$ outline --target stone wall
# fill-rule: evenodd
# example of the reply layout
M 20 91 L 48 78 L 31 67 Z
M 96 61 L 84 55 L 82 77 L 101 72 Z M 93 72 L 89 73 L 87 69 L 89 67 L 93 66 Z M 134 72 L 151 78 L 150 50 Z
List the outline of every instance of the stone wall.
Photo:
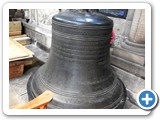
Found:
M 141 90 L 145 88 L 145 10 L 141 9 L 136 9 L 133 16 L 132 23 L 130 29 L 129 34 L 125 35 L 127 38 L 126 40 L 119 42 L 121 43 L 120 46 L 114 46 L 113 50 L 111 53 L 111 62 L 118 76 L 124 83 L 127 89 L 128 98 L 132 103 L 137 104 L 137 100 L 136 99 L 139 92 Z
M 114 21 L 114 28 L 113 28 L 115 32 L 115 37 L 114 44 L 112 45 L 116 46 L 120 46 L 121 41 L 122 41 L 128 38 L 130 31 L 131 27 L 134 14 L 135 10 L 133 9 L 129 9 L 128 12 L 126 19 L 125 19 L 110 17 L 108 17 Z
M 51 46 L 51 39 L 52 35 L 51 28 L 52 20 L 52 16 L 58 13 L 60 11 L 57 9 L 26 9 L 25 12 L 25 17 L 29 19 L 30 19 L 28 23 L 24 23 L 25 29 L 26 34 L 30 37 L 31 37 L 34 43 L 37 44 L 37 43 L 41 45 L 42 47 L 43 45 L 43 48 L 49 49 Z
M 29 23 L 26 28 L 26 33 L 32 38 L 36 41 L 37 41 L 48 48 L 50 48 L 51 39 L 51 25 L 52 21 L 51 20 L 52 16 L 58 13 L 60 11 L 57 9 L 26 9 L 25 12 L 25 17 L 29 19 L 30 19 Z M 127 38 L 128 34 L 129 36 L 130 28 L 132 23 L 133 17 L 135 10 L 133 9 L 129 9 L 128 11 L 127 18 L 125 19 L 110 17 L 114 22 L 115 40 L 113 45 L 115 46 L 119 46 L 121 41 L 122 41 Z M 45 39 L 42 40 L 38 39 L 35 40 L 35 35 L 36 29 L 35 30 L 30 28 L 30 26 L 34 26 L 35 28 L 45 28 L 50 31 L 49 33 L 50 35 L 47 35 L 43 34 L 43 31 L 38 34 L 40 34 L 45 35 L 48 41 Z

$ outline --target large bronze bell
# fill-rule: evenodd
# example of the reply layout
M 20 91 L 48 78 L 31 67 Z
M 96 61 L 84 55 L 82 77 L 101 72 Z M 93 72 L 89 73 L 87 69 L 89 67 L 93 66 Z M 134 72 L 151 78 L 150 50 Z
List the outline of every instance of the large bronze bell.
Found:
M 123 108 L 126 98 L 126 91 L 124 86 L 122 82 L 117 77 L 113 71 L 110 65 L 110 39 L 112 31 L 113 25 L 113 21 L 105 16 L 99 13 L 86 10 L 66 10 L 52 17 L 52 44 L 48 61 L 36 71 L 36 73 L 32 75 L 28 82 L 27 88 L 29 99 L 30 100 L 34 98 L 46 90 L 51 90 L 54 94 L 53 99 L 47 107 L 52 109 L 56 108 L 71 109 L 69 108 L 78 109 L 99 109 L 104 108 L 108 109 L 115 108 Z

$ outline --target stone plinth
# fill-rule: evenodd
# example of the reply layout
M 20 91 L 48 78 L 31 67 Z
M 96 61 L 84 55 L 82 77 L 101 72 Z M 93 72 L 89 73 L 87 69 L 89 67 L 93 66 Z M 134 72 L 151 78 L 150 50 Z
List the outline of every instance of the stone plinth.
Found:
M 112 51 L 111 52 L 111 62 L 113 66 L 115 71 L 118 76 L 124 83 L 127 89 L 127 95 L 130 101 L 135 104 L 137 105 L 137 103 L 136 98 L 139 91 L 145 88 L 145 11 L 140 9 L 136 9 L 138 10 L 135 10 L 130 31 L 127 37 L 128 39 L 121 42 L 121 45 L 119 46 L 114 47 Z
M 140 9 L 135 10 L 135 11 L 132 23 L 131 29 L 129 35 L 129 39 L 122 42 L 120 47 L 113 48 L 113 50 L 111 56 L 111 63 L 116 66 L 120 68 L 138 76 L 141 77 L 145 78 L 145 26 L 145 11 Z
M 145 44 L 145 33 L 144 35 L 145 31 L 145 10 L 141 10 L 137 9 L 136 11 L 135 9 L 135 12 L 133 20 L 132 25 L 129 36 L 129 40 L 132 42 L 141 44 Z

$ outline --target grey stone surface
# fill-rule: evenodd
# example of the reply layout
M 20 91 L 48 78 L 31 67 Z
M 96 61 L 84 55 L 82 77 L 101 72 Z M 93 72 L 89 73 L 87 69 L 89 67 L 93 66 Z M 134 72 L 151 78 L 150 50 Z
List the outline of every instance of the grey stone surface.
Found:
M 111 64 L 112 64 L 120 68 L 133 74 L 140 77 L 145 77 L 145 68 L 144 67 L 134 63 L 121 58 L 113 55 L 112 54 L 110 58 L 111 60 Z
M 145 57 L 143 57 L 139 55 L 137 55 L 129 51 L 119 47 L 114 47 L 113 50 L 112 54 L 116 56 L 127 60 L 135 63 L 140 65 L 144 66 L 145 62 Z
M 32 21 L 36 21 L 36 15 L 35 17 L 36 10 L 34 9 L 30 9 L 29 13 L 29 17 L 28 15 L 29 19 L 31 19 Z
M 40 61 L 44 63 L 48 60 L 49 53 L 46 52 L 41 49 L 35 45 L 31 44 L 29 45 L 24 45 L 33 52 L 35 57 Z
M 127 21 L 124 26 L 125 26 L 124 30 L 125 28 L 123 35 L 123 36 L 128 37 L 129 35 L 132 23 L 132 21 Z
M 22 101 L 18 98 L 19 96 L 17 92 L 16 91 L 16 87 L 12 85 L 12 87 L 10 84 L 9 91 L 9 108 L 13 108 L 20 104 L 21 104 Z
M 51 20 L 52 16 L 58 13 L 58 9 L 31 9 L 33 10 L 27 9 L 29 10 L 24 10 L 28 12 L 27 13 L 26 18 L 30 19 L 30 23 L 29 23 L 31 27 L 27 27 L 26 30 L 26 34 L 30 36 L 33 40 L 35 40 L 48 47 L 49 48 L 50 48 L 51 38 Z M 119 46 L 120 41 L 126 37 L 130 36 L 129 35 L 135 10 L 133 9 L 129 9 L 128 11 L 127 18 L 125 19 L 110 17 L 114 22 L 114 26 L 115 36 L 114 44 L 115 46 Z M 49 29 L 48 35 L 44 33 L 46 32 L 44 31 L 40 31 L 40 29 L 39 28 L 43 26 L 45 28 Z M 38 36 L 36 37 L 37 32 L 41 35 L 41 34 L 45 37 L 42 37 L 37 38 Z M 64 10 L 63 8 L 62 12 Z
M 51 46 L 52 35 L 51 26 L 49 27 L 45 27 L 41 25 L 38 25 L 34 23 L 29 23 L 23 22 L 23 24 L 25 28 L 25 33 L 32 39 L 34 43 L 38 42 L 47 47 L 48 48 L 52 47 Z
M 37 24 L 42 24 L 47 25 L 47 26 L 52 24 L 52 20 L 51 20 L 53 15 L 57 14 L 59 11 L 58 9 L 26 9 L 25 12 L 26 13 L 25 17 L 29 19 L 31 20 L 29 21 L 33 21 L 39 23 Z
M 127 95 L 130 101 L 133 103 L 137 104 L 136 100 L 137 96 L 137 95 L 139 92 L 140 91 L 145 88 L 145 80 L 140 77 L 138 77 L 135 75 L 130 73 L 115 66 L 112 66 L 114 70 L 118 76 L 123 82 L 127 90 Z
M 145 42 L 145 10 L 143 9 L 136 9 L 135 11 L 133 20 L 129 36 L 129 40 L 131 40 L 132 42 L 141 43 L 139 44 L 144 44 Z
M 131 29 L 132 21 L 130 20 L 118 18 L 110 17 L 109 18 L 113 20 L 114 24 L 114 27 L 113 27 L 116 37 L 121 35 L 124 36 L 126 35 L 127 37 L 129 35 L 130 27 Z
M 51 25 L 52 23 L 52 19 L 53 15 L 57 14 L 59 11 L 58 9 L 39 9 L 37 10 L 38 18 L 38 23 L 47 25 Z
M 24 75 L 23 76 L 11 79 L 10 78 L 9 85 L 10 92 L 9 97 L 9 107 L 12 108 L 16 107 L 18 105 L 28 102 L 27 87 L 27 83 L 29 78 L 39 67 L 39 65 L 34 65 L 36 66 L 33 66 L 29 69 L 24 71 Z
M 119 46 L 120 45 L 116 43 L 123 41 L 121 40 L 124 39 L 124 38 L 129 36 L 130 31 L 131 27 L 134 14 L 135 10 L 133 9 L 129 9 L 128 12 L 126 19 L 117 18 L 111 17 L 109 17 L 113 20 L 114 24 L 114 28 L 113 28 L 115 33 L 115 37 L 114 44 L 115 46 Z
M 121 43 L 126 40 L 124 39 L 128 39 L 127 38 L 121 35 L 116 36 L 118 35 L 116 35 L 112 45 L 114 47 L 121 47 Z
M 129 21 L 132 21 L 134 17 L 134 15 L 135 9 L 129 9 L 127 15 L 126 19 Z
M 121 47 L 129 51 L 133 52 L 133 53 L 141 56 L 145 56 L 145 47 L 140 47 L 137 45 L 138 46 L 132 45 L 127 44 L 127 41 L 123 42 L 121 42 Z M 130 43 L 132 43 L 131 41 Z M 134 44 L 134 43 L 133 42 L 133 44 Z M 141 44 L 140 43 L 140 45 L 141 45 Z

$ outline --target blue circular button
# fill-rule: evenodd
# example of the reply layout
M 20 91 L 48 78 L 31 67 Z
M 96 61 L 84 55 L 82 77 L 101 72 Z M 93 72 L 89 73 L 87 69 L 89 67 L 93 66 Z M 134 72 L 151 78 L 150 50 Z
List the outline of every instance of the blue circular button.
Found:
M 137 101 L 139 105 L 142 109 L 149 110 L 153 108 L 154 108 L 157 103 L 157 94 L 152 90 L 144 90 L 140 91 L 137 97 Z

